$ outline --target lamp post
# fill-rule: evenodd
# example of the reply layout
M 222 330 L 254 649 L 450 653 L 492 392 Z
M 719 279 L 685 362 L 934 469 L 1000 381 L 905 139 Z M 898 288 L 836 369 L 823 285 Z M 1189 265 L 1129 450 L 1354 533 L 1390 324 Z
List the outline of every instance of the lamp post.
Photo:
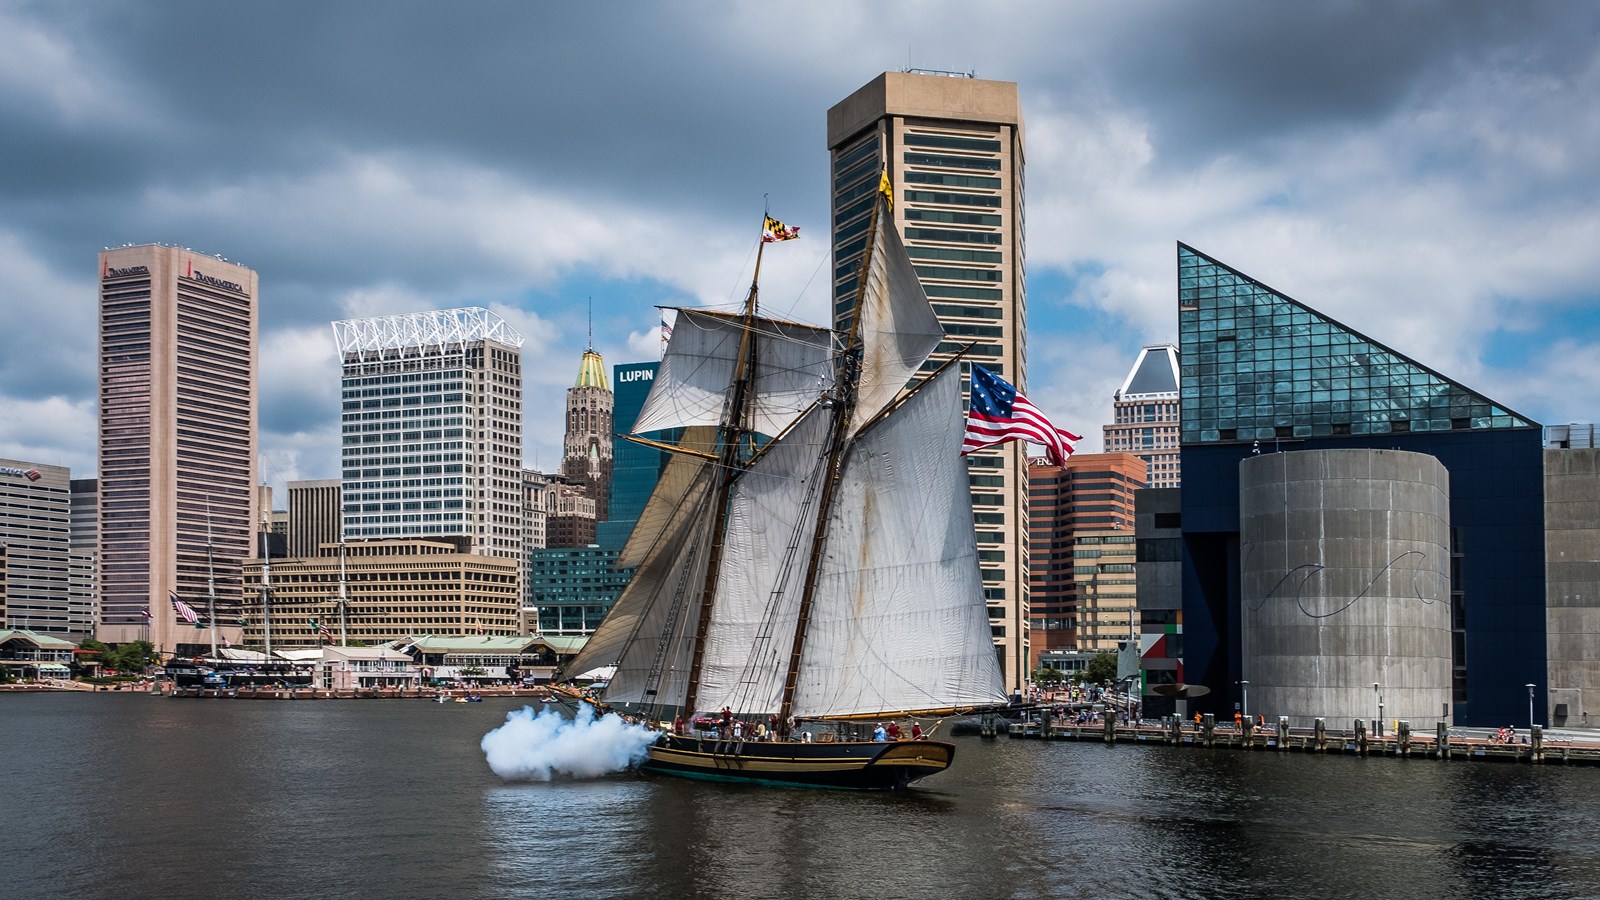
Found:
M 1535 684 L 1529 683 L 1525 685 L 1528 694 L 1529 714 L 1529 729 L 1531 734 L 1534 723 L 1534 706 Z
M 1373 683 L 1374 699 L 1375 703 L 1376 717 L 1374 721 L 1374 730 L 1375 736 L 1381 736 L 1382 732 L 1381 728 L 1383 715 L 1382 711 L 1383 705 L 1379 693 L 1380 683 Z
M 1242 714 L 1244 718 L 1248 719 L 1250 715 L 1248 701 L 1248 689 L 1250 682 L 1247 680 L 1242 680 L 1237 683 L 1241 686 L 1242 694 Z

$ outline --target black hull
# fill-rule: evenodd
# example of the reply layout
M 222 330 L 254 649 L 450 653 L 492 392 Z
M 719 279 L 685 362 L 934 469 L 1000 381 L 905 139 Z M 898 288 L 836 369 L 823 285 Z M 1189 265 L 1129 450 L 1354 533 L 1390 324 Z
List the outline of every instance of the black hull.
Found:
M 936 741 L 798 743 L 794 742 L 741 742 L 708 740 L 679 736 L 665 736 L 649 750 L 649 757 L 639 768 L 647 772 L 705 780 L 858 790 L 900 790 L 917 780 L 944 770 L 953 760 L 955 745 Z

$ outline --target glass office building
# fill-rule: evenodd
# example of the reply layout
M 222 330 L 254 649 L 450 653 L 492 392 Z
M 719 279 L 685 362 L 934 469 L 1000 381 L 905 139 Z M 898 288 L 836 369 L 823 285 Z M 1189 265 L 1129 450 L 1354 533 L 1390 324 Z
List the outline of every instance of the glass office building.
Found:
M 1189 246 L 1177 245 L 1183 477 L 1181 522 L 1184 544 L 1183 624 L 1186 678 L 1210 687 L 1213 711 L 1229 713 L 1240 698 L 1239 605 L 1240 540 L 1239 463 L 1248 454 L 1338 448 L 1396 449 L 1426 453 L 1440 459 L 1450 476 L 1453 720 L 1459 724 L 1503 724 L 1527 719 L 1527 684 L 1545 681 L 1545 647 L 1541 431 L 1537 423 Z
M 620 549 L 631 532 L 649 497 L 666 462 L 667 454 L 663 451 L 627 440 L 620 434 L 630 431 L 653 384 L 659 362 L 640 362 L 613 366 L 613 422 L 617 435 L 612 438 L 611 487 L 605 521 L 597 524 L 597 540 L 601 546 Z M 651 436 L 669 442 L 675 439 L 675 434 Z
M 587 547 L 537 549 L 529 552 L 530 604 L 538 609 L 539 634 L 575 636 L 591 634 L 599 625 L 631 577 L 632 569 L 617 570 L 614 565 L 621 549 L 591 545 Z

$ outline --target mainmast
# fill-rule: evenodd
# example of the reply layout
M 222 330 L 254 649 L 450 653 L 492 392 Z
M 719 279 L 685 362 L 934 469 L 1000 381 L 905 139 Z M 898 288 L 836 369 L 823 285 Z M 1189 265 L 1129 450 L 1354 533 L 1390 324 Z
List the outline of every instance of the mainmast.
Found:
M 849 334 L 838 362 L 835 380 L 836 388 L 823 484 L 793 637 L 778 717 L 781 728 L 785 729 L 792 714 L 806 635 L 822 558 L 825 534 L 839 479 L 846 441 L 846 434 L 855 409 L 860 368 L 860 342 L 859 329 L 862 301 L 869 282 L 869 266 L 876 247 L 879 219 L 884 205 L 880 191 L 867 232 L 867 243 L 859 264 L 859 280 Z
M 708 635 L 711 625 L 715 593 L 724 549 L 726 516 L 731 487 L 740 470 L 741 442 L 747 431 L 748 409 L 755 369 L 756 343 L 752 326 L 755 318 L 759 291 L 759 276 L 765 245 L 764 241 L 759 244 L 754 270 L 743 313 L 744 327 L 734 371 L 733 387 L 727 412 L 720 427 L 717 487 L 712 507 L 717 519 L 712 538 L 687 682 L 684 711 L 692 715 L 696 709 Z M 762 221 L 764 232 L 769 214 L 764 209 Z

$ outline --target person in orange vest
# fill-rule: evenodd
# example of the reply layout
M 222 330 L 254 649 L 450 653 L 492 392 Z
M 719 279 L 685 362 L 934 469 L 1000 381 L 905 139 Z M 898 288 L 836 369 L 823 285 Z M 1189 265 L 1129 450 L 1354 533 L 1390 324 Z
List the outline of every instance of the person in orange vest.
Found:
M 1242 721 L 1243 721 L 1241 712 L 1236 710 L 1234 717 L 1236 728 L 1242 729 Z

